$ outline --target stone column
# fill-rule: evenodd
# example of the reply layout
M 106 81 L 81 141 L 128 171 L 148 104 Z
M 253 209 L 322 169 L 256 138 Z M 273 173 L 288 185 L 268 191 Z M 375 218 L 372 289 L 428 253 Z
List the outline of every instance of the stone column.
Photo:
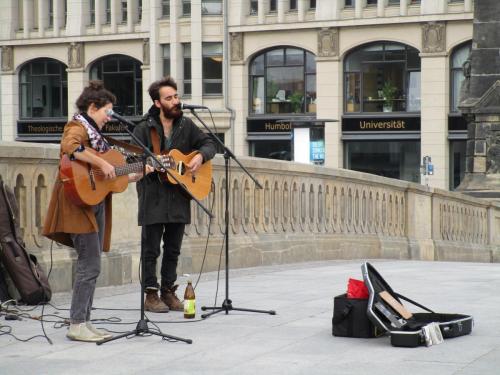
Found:
M 33 13 L 34 5 L 34 1 L 32 0 L 22 0 L 23 2 L 23 38 L 25 39 L 29 39 L 31 30 L 33 29 L 34 17 Z
M 0 139 L 6 141 L 15 141 L 16 129 L 15 125 L 17 120 L 19 95 L 18 90 L 19 86 L 18 81 L 18 77 L 15 73 L 14 66 L 14 46 L 1 46 L 1 77 L 0 82 L 1 86 L 0 91 L 2 108 L 0 114 Z
M 363 14 L 363 11 L 366 6 L 366 0 L 356 0 L 355 3 L 355 18 L 362 18 Z
M 400 15 L 402 16 L 406 16 L 408 13 L 408 5 L 410 0 L 400 0 Z
M 384 17 L 385 13 L 385 9 L 388 3 L 388 0 L 378 0 L 377 3 L 377 17 Z
M 269 2 L 265 0 L 258 0 L 258 22 L 259 24 L 263 24 L 265 23 L 266 13 L 268 12 L 267 7 Z
M 2 5 L 2 12 L 0 12 L 0 40 L 6 40 L 13 39 L 19 25 L 23 21 L 18 19 L 18 0 L 4 0 L 4 5 Z
M 192 2 L 191 7 L 191 53 L 192 91 L 191 100 L 195 103 L 202 103 L 202 81 L 203 77 L 202 70 L 202 37 L 201 2 Z
M 225 94 L 230 98 L 229 106 L 235 110 L 235 117 L 233 125 L 234 139 L 234 145 L 229 143 L 232 140 L 227 138 L 226 143 L 236 155 L 248 155 L 248 145 L 246 141 L 247 128 L 246 125 L 246 115 L 248 112 L 248 97 L 249 93 L 248 84 L 248 74 L 245 63 L 244 42 L 244 33 L 231 33 L 229 37 L 230 43 L 230 63 L 228 67 L 229 71 L 228 75 L 229 79 L 228 93 Z
M 470 58 L 464 65 L 465 80 L 462 86 L 459 108 L 469 121 L 466 160 L 466 174 L 458 189 L 472 195 L 500 199 L 500 100 L 500 67 L 498 63 L 500 52 L 500 35 L 497 31 L 500 18 L 500 8 L 496 0 L 474 1 L 473 45 Z
M 73 42 L 68 45 L 68 67 L 67 71 L 68 87 L 68 119 L 70 119 L 76 111 L 75 104 L 76 101 L 83 89 L 87 85 L 89 78 L 87 72 L 85 71 L 85 67 L 84 44 L 81 42 Z
M 447 132 L 447 113 L 449 104 L 449 63 L 446 51 L 446 31 L 444 23 L 424 23 L 422 27 L 421 78 L 421 156 L 431 156 L 435 174 L 429 177 L 429 182 L 431 186 L 443 189 L 449 189 L 449 160 Z
M 339 29 L 335 28 L 324 28 L 318 31 L 318 51 L 316 60 L 317 80 L 317 119 L 327 119 L 340 120 L 342 113 L 342 63 L 339 58 Z M 343 167 L 343 160 L 341 136 L 341 127 L 340 122 L 327 122 L 325 125 L 325 166 L 330 167 L 339 168 Z

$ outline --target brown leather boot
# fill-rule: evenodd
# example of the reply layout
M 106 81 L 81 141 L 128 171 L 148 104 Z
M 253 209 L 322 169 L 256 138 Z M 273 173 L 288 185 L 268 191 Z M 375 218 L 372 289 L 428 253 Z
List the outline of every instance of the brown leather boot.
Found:
M 156 313 L 166 313 L 169 311 L 169 307 L 159 298 L 157 289 L 149 288 L 145 290 L 146 294 L 146 298 L 144 303 L 144 307 L 146 311 L 148 311 Z
M 179 285 L 175 285 L 170 288 L 165 287 L 161 288 L 161 300 L 168 306 L 170 310 L 175 311 L 183 311 L 184 307 L 182 303 L 176 295 L 176 291 Z

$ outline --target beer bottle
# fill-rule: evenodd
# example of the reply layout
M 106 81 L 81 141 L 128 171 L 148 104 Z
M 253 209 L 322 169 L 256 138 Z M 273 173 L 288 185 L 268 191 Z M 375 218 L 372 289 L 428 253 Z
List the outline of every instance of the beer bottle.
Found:
M 188 280 L 184 295 L 184 318 L 188 319 L 192 319 L 195 318 L 195 295 L 194 288 L 193 288 L 191 280 Z

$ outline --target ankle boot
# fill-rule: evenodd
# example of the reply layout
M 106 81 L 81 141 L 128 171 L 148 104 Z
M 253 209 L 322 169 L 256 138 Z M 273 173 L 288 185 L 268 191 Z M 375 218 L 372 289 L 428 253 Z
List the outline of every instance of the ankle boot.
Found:
M 103 330 L 97 328 L 92 325 L 91 321 L 87 321 L 86 323 L 86 327 L 93 333 L 98 336 L 102 337 L 104 339 L 112 338 L 113 336 L 112 334 Z
M 146 297 L 144 305 L 145 310 L 148 311 L 158 313 L 166 313 L 169 311 L 169 307 L 159 298 L 157 289 L 149 288 L 147 289 L 146 290 Z
M 94 333 L 88 329 L 85 322 L 82 323 L 70 324 L 70 326 L 66 336 L 70 339 L 76 341 L 93 342 L 97 342 L 103 340 L 103 337 Z
M 175 285 L 169 288 L 167 287 L 162 287 L 161 292 L 161 300 L 168 306 L 170 310 L 175 311 L 183 311 L 184 307 L 182 303 L 176 295 L 176 291 L 179 285 Z

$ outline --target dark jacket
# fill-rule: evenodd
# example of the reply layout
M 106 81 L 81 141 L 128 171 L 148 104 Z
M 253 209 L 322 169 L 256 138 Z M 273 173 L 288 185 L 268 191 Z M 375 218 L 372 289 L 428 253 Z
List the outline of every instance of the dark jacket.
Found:
M 154 171 L 138 182 L 137 187 L 139 203 L 138 221 L 140 226 L 161 223 L 184 223 L 189 224 L 191 219 L 190 200 L 178 185 L 171 184 Z M 212 139 L 200 130 L 192 120 L 183 116 L 174 121 L 171 140 L 169 149 L 165 149 L 163 128 L 159 118 L 159 108 L 152 106 L 144 118 L 134 129 L 134 133 L 152 152 L 151 128 L 155 127 L 160 138 L 160 147 L 164 153 L 176 148 L 184 154 L 188 154 L 195 150 L 199 151 L 203 155 L 204 162 L 213 158 L 216 152 L 216 146 Z

